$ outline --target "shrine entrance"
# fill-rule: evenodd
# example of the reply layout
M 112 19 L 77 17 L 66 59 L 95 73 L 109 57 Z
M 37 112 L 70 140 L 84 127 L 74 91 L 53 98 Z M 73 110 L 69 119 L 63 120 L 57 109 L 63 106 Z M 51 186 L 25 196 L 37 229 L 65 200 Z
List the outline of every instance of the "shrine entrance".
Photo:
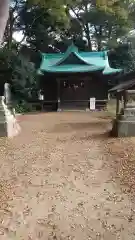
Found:
M 77 109 L 84 109 L 88 108 L 89 94 L 89 83 L 88 79 L 80 79 L 72 77 L 73 78 L 64 79 L 60 81 L 60 94 L 61 108 Z

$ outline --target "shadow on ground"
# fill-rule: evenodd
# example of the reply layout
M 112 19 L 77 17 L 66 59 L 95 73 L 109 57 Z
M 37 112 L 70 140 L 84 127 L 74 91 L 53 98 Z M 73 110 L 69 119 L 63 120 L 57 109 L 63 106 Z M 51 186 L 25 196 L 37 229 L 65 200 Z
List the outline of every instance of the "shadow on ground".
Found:
M 110 132 L 108 131 L 105 132 L 97 133 L 90 134 L 85 136 L 81 136 L 79 139 L 79 140 L 84 141 L 89 141 L 87 140 L 93 139 L 102 140 L 103 139 L 104 140 L 109 138 L 110 136 Z
M 51 132 L 60 133 L 76 131 L 81 130 L 79 131 L 84 130 L 86 131 L 87 129 L 89 131 L 94 130 L 92 131 L 96 130 L 96 131 L 100 129 L 106 129 L 107 127 L 108 122 L 106 123 L 107 122 L 94 121 L 92 122 L 86 122 L 70 123 L 64 123 L 56 124 L 53 128 L 52 130 L 51 128 Z

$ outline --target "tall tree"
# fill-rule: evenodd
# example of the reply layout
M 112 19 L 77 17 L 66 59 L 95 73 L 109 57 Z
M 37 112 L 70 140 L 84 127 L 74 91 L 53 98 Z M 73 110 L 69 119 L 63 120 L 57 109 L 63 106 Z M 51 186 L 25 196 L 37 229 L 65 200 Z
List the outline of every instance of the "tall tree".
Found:
M 53 15 L 49 12 L 47 8 L 40 6 L 35 6 L 31 7 L 30 5 L 25 4 L 20 13 L 20 18 L 18 24 L 18 28 L 23 31 L 24 35 L 28 44 L 35 49 L 43 51 L 47 50 L 49 45 L 53 45 L 53 41 L 60 36 L 61 31 L 63 30 L 65 25 L 64 21 L 58 21 L 57 16 Z
M 9 15 L 4 36 L 4 47 L 6 44 L 6 47 L 10 50 L 12 47 L 12 43 L 14 43 L 14 39 L 13 37 L 15 32 L 20 31 L 20 28 L 18 28 L 18 22 L 20 14 L 20 13 L 22 9 L 25 4 L 26 1 L 24 0 L 10 0 Z M 22 43 L 22 40 L 21 41 Z
M 96 46 L 94 47 L 98 49 L 96 50 L 100 50 L 103 48 L 107 45 L 113 46 L 116 45 L 117 38 L 121 37 L 123 35 L 128 32 L 130 28 L 132 23 L 129 17 L 130 13 L 130 0 L 128 0 L 124 3 L 121 4 L 121 1 L 112 1 L 111 5 L 105 5 L 105 1 L 101 1 L 99 5 L 95 4 L 95 2 L 90 0 L 82 0 L 78 2 L 77 2 L 75 6 L 69 6 L 71 18 L 72 19 L 74 18 L 74 22 L 76 21 L 76 27 L 78 24 L 78 32 L 83 35 L 83 36 L 87 41 L 89 50 L 92 50 L 92 46 Z M 73 23 L 73 19 L 70 23 L 72 24 Z
M 25 4 L 31 11 L 26 15 L 31 17 L 26 19 L 28 20 L 27 27 L 29 26 L 29 32 L 25 27 L 25 32 L 33 42 L 33 36 L 39 42 L 43 43 L 41 36 L 43 37 L 43 32 L 44 24 L 48 25 L 46 29 L 46 37 L 44 33 L 44 39 L 49 37 L 49 42 L 51 35 L 51 39 L 57 36 L 61 40 L 66 37 L 73 40 L 79 39 L 80 42 L 83 38 L 87 41 L 88 49 L 92 50 L 94 43 L 97 50 L 101 50 L 105 45 L 111 45 L 116 43 L 116 39 L 127 32 L 129 28 L 129 19 L 128 21 L 129 14 L 129 10 L 133 9 L 133 5 L 134 1 L 130 0 L 122 1 L 124 0 L 96 0 L 60 0 L 56 1 L 50 0 L 25 0 Z M 17 18 L 17 11 L 16 7 L 24 0 L 12 0 L 11 3 L 14 2 L 18 4 L 11 4 L 10 11 L 10 15 L 7 28 L 6 35 L 8 39 L 8 45 L 12 44 L 11 43 L 11 39 L 13 35 L 14 26 L 12 25 L 16 24 Z M 3 6 L 5 6 L 5 11 L 0 12 L 0 17 L 4 16 L 3 17 L 3 21 L 0 21 L 1 25 L 0 32 L 2 33 L 4 30 L 8 13 L 8 4 L 4 4 L 9 2 L 6 0 L 4 1 L 0 0 Z M 61 31 L 57 32 L 61 27 L 61 23 L 68 22 L 69 19 L 71 27 L 67 31 L 61 30 L 64 33 L 62 37 Z M 40 31 L 35 31 L 40 24 Z M 42 8 L 42 13 L 40 16 L 41 10 Z M 50 27 L 48 26 L 50 21 Z M 1 6 L 0 10 L 3 8 Z M 26 20 L 25 23 L 26 26 Z
M 11 3 L 9 3 L 9 0 L 0 0 L 0 44 L 2 41 L 4 33 L 8 18 L 9 16 L 10 28 L 9 26 L 10 36 L 11 36 L 12 27 L 14 20 L 15 22 L 16 16 L 15 17 L 16 6 L 14 10 L 12 11 L 10 11 L 10 17 L 9 14 L 9 5 L 11 6 L 10 10 L 11 9 L 13 5 L 13 2 L 15 2 L 15 5 L 20 3 L 22 1 L 20 0 L 11 1 Z M 57 16 L 57 18 L 58 20 L 63 19 L 64 20 L 66 16 L 65 5 L 65 0 L 54 1 L 52 0 L 27 0 L 24 2 L 31 4 L 31 6 L 35 5 L 36 7 L 39 4 L 44 7 L 48 7 L 50 14 Z
M 4 33 L 8 18 L 9 14 L 9 1 L 7 0 L 0 0 L 0 44 L 1 44 L 3 37 Z

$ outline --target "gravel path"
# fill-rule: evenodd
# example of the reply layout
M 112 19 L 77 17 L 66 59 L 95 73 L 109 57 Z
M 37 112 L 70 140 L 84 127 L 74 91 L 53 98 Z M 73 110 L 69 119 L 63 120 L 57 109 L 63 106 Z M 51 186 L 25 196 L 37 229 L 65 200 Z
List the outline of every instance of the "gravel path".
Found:
M 44 114 L 19 116 L 23 130 L 21 135 L 12 140 L 0 139 L 0 199 L 0 240 L 91 240 L 118 240 L 135 240 L 135 219 L 134 221 L 135 206 L 130 195 L 122 190 L 119 181 L 114 175 L 113 158 L 113 152 L 109 153 L 106 149 L 107 144 L 111 143 L 106 134 L 109 125 L 108 120 L 91 117 L 90 113 L 48 113 Z M 126 143 L 122 142 L 122 146 Z

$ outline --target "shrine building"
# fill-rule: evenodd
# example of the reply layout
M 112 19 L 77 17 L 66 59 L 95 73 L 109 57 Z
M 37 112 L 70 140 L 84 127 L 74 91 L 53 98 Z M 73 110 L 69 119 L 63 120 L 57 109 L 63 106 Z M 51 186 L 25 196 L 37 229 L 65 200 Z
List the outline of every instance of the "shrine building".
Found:
M 51 110 L 55 110 L 59 111 L 64 110 L 88 110 L 90 107 L 90 98 L 96 98 L 96 108 L 104 106 L 104 104 L 108 98 L 108 88 L 109 90 L 108 82 L 111 77 L 117 74 L 123 70 L 119 69 L 115 69 L 110 67 L 108 57 L 108 51 L 92 52 L 80 52 L 76 46 L 72 44 L 65 53 L 41 53 L 42 58 L 40 66 L 38 70 L 39 79 L 40 83 L 40 88 L 44 97 L 44 109 L 50 108 Z

